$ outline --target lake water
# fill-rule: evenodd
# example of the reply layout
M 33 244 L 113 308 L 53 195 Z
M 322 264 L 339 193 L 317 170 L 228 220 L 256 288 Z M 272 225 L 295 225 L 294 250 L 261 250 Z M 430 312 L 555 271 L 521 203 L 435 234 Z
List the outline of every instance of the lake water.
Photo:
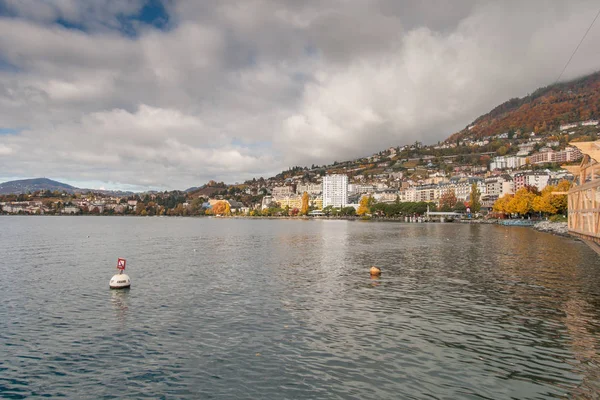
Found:
M 379 223 L 352 221 L 315 221 L 184 218 L 86 217 L 0 217 L 0 398 L 50 397 L 83 398 L 354 399 L 502 399 L 595 398 L 600 391 L 600 258 L 580 242 L 522 228 L 483 225 Z M 128 291 L 112 291 L 107 287 L 118 257 L 126 258 L 133 287 Z M 371 264 L 382 267 L 381 279 L 371 279 L 368 271 Z

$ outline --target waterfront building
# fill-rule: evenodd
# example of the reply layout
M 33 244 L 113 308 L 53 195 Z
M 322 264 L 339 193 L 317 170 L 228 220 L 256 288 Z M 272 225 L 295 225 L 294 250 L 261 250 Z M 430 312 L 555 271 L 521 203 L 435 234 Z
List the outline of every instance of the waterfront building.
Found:
M 332 207 L 341 208 L 346 206 L 348 199 L 348 178 L 346 175 L 336 174 L 334 175 L 326 175 L 323 179 L 323 207 L 334 206 Z
M 508 175 L 506 174 L 498 176 L 490 177 L 485 179 L 486 195 L 490 198 L 498 198 L 503 196 L 507 194 L 514 194 L 513 179 Z
M 291 209 L 298 208 L 296 209 L 301 209 L 302 205 L 302 195 L 291 194 L 293 195 L 281 196 L 273 196 L 274 202 L 278 203 L 281 208 L 289 207 Z

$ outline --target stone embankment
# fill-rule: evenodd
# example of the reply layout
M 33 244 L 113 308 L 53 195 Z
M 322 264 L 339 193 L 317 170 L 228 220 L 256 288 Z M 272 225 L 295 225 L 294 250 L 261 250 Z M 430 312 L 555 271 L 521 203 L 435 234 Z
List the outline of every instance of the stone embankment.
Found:
M 552 233 L 558 235 L 565 236 L 569 236 L 568 230 L 568 226 L 566 222 L 558 222 L 542 221 L 534 224 L 534 229 L 543 232 Z

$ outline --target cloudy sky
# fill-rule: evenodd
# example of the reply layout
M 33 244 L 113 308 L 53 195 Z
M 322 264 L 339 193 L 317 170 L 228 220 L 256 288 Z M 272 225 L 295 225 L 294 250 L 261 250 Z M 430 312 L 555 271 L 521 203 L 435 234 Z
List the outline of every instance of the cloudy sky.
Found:
M 428 144 L 442 140 L 506 99 L 522 96 L 555 80 L 599 9 L 598 0 L 508 0 L 498 1 L 454 0 L 230 0 L 0 0 L 0 181 L 44 176 L 84 187 L 134 189 L 184 189 L 214 179 L 232 183 L 254 177 L 270 176 L 290 166 L 328 163 L 367 155 L 385 148 L 421 140 Z M 564 80 L 600 69 L 600 25 L 597 21 L 563 76 Z

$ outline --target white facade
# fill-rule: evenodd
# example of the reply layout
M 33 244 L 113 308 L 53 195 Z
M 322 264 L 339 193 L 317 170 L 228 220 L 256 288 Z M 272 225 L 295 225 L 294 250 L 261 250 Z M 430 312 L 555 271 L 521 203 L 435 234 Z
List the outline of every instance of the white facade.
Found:
M 485 181 L 486 193 L 488 196 L 497 197 L 501 197 L 506 194 L 510 194 L 514 193 L 513 186 L 513 181 L 508 179 L 503 178 L 501 175 L 497 177 L 487 178 Z
M 321 194 L 322 190 L 322 184 L 314 184 L 310 183 L 308 184 L 301 184 L 297 185 L 296 193 L 298 194 L 302 194 L 306 192 L 310 195 L 317 195 Z
M 516 169 L 526 164 L 526 158 L 518 156 L 500 156 L 494 158 L 490 165 L 490 170 L 494 170 L 499 169 L 497 170 L 510 169 Z
M 348 201 L 348 177 L 345 175 L 326 175 L 323 179 L 323 207 L 334 206 L 332 207 L 341 208 L 346 206 Z
M 348 193 L 353 194 L 358 194 L 373 193 L 376 191 L 376 187 L 374 185 L 356 184 L 348 184 Z

